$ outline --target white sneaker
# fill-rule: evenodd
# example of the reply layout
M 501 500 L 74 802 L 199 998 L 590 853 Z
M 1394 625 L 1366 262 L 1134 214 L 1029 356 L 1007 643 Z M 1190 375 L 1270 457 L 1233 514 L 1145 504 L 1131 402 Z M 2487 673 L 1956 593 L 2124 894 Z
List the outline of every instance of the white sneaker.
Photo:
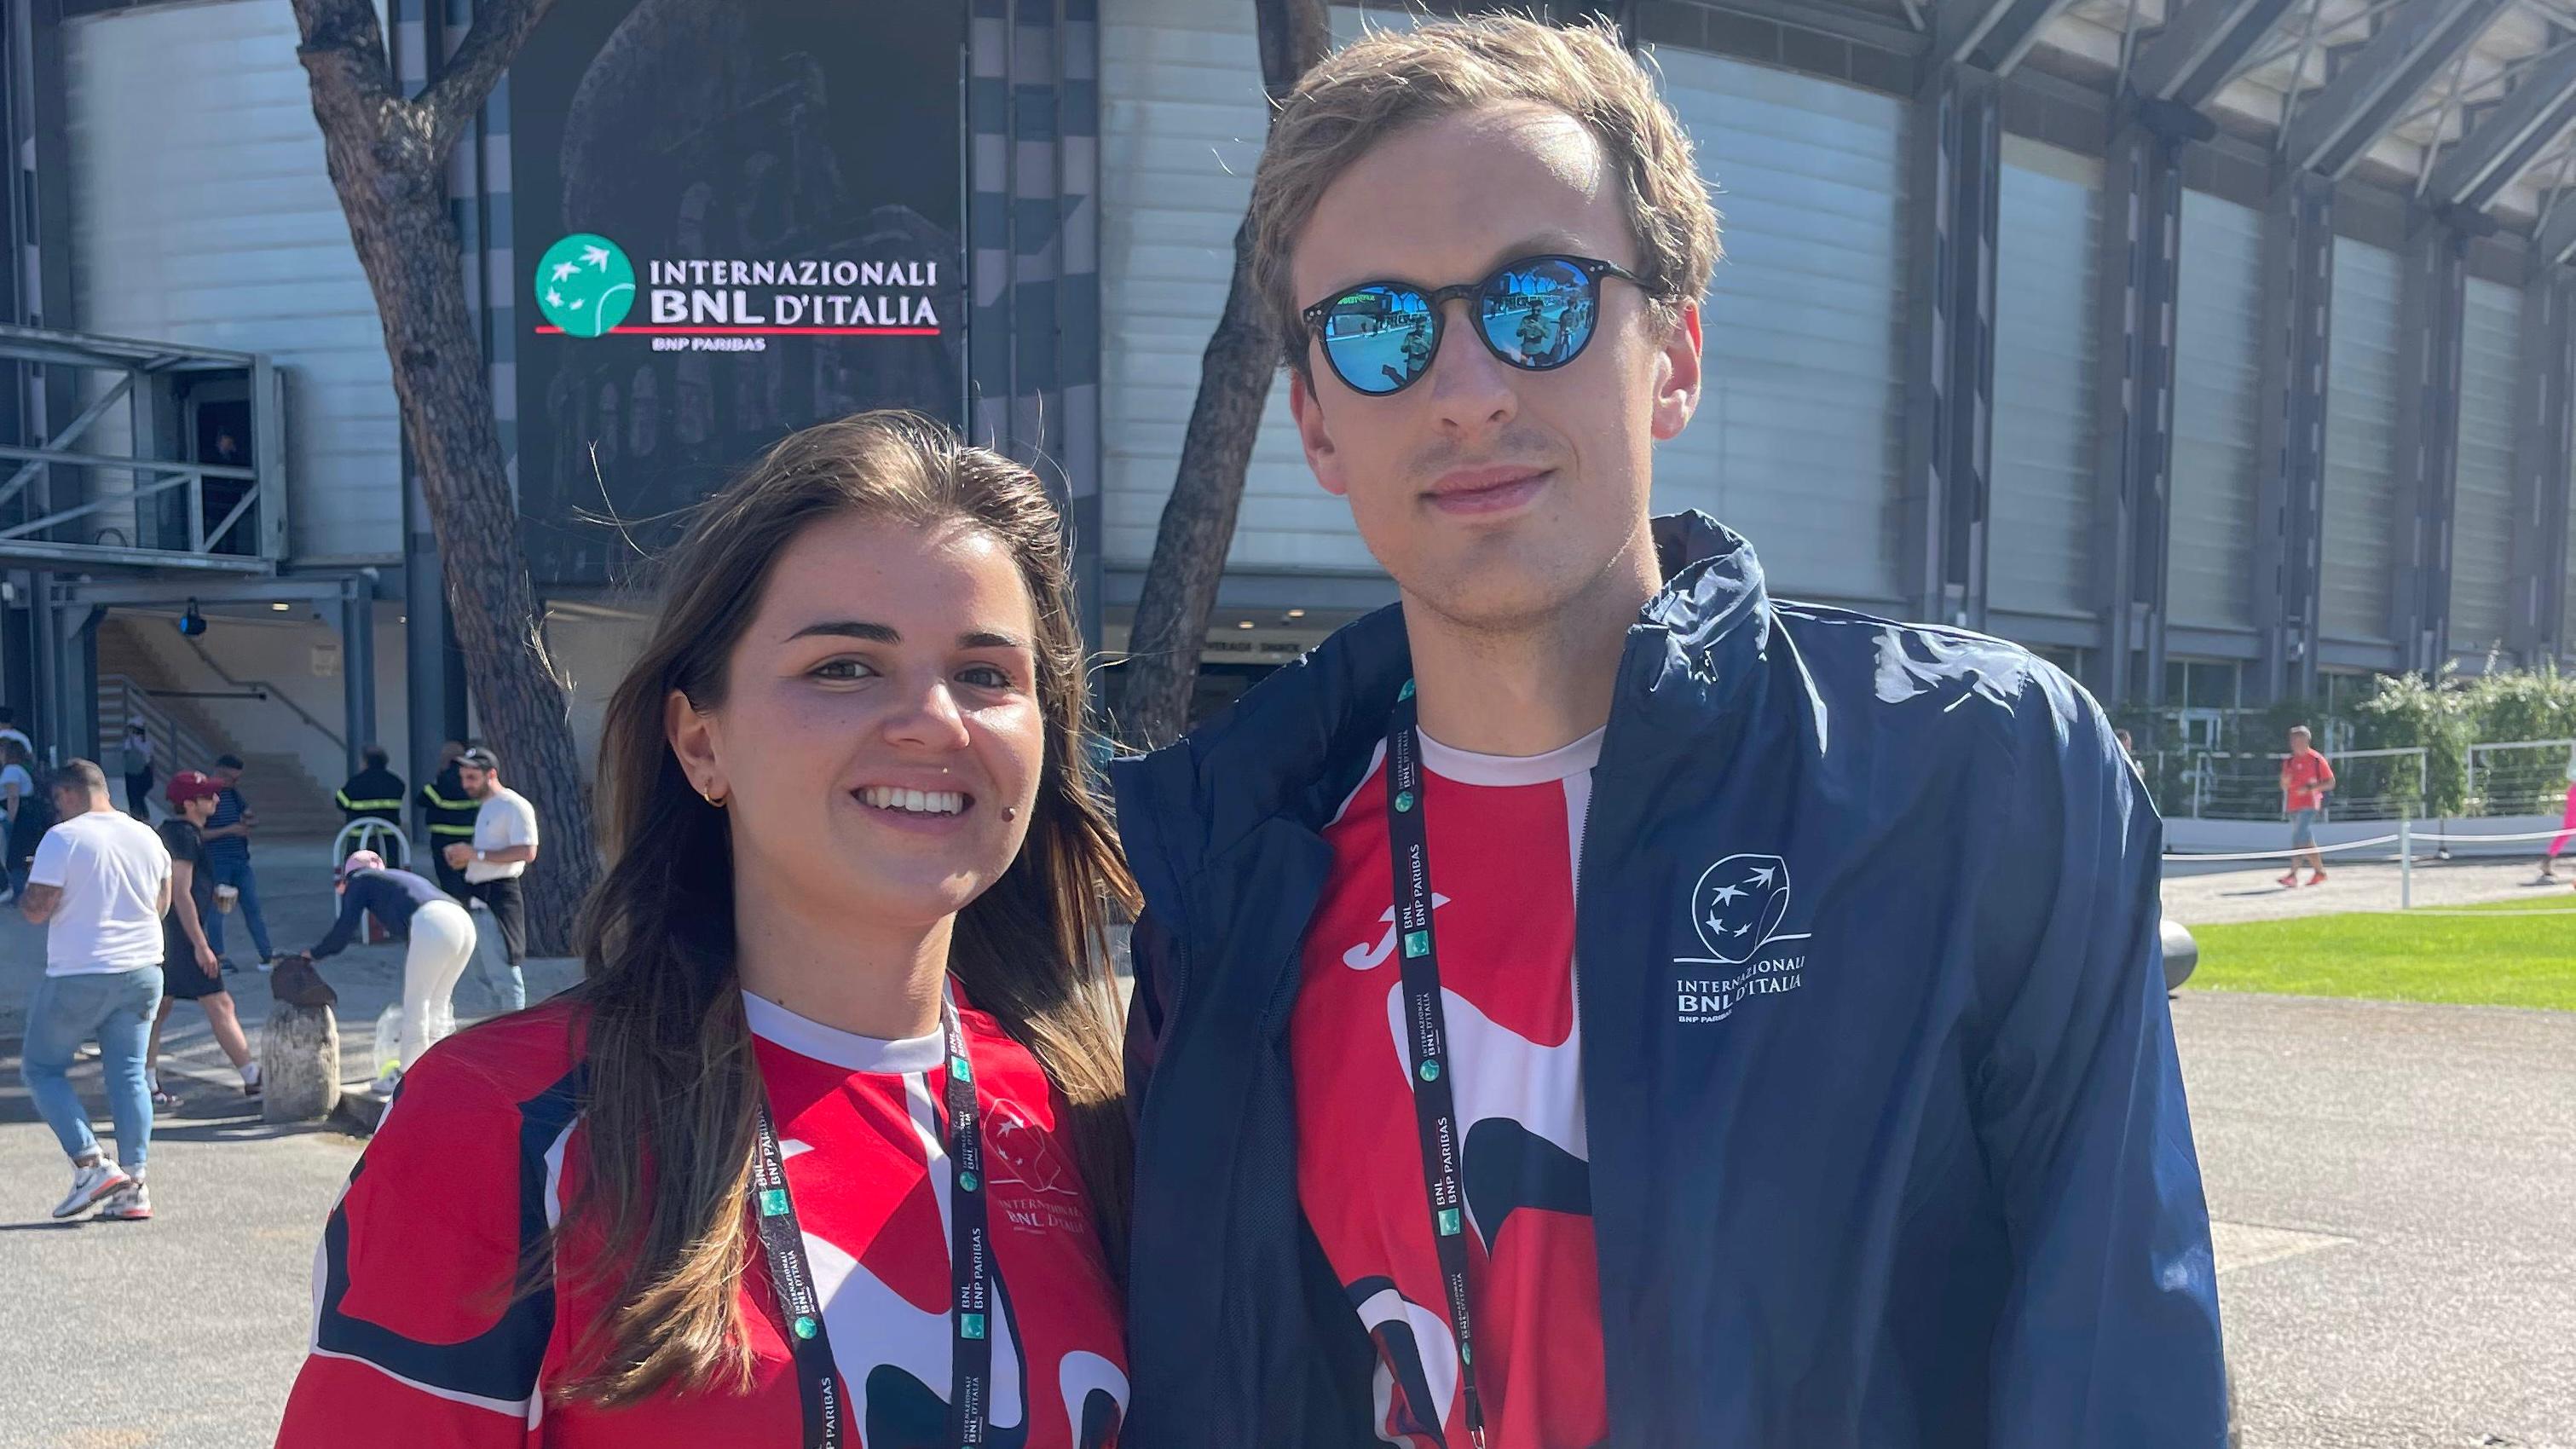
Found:
M 274 970 L 275 957 L 262 957 L 256 964 L 256 969 L 259 974 L 271 974 Z
M 389 1100 L 400 1084 L 403 1074 L 401 1066 L 397 1064 L 386 1068 L 370 1085 L 370 1092 L 377 1097 Z
M 245 1096 L 260 1096 L 263 1089 L 263 1075 L 260 1063 L 255 1060 L 239 1069 L 243 1085 L 242 1090 Z
M 53 1208 L 51 1215 L 55 1220 L 73 1217 L 134 1181 L 111 1159 L 103 1155 L 88 1164 L 75 1164 L 75 1173 L 71 1188 L 64 1199 Z
M 144 1181 L 137 1178 L 109 1195 L 101 1204 L 97 1217 L 104 1220 L 131 1221 L 149 1220 L 152 1216 L 147 1187 Z

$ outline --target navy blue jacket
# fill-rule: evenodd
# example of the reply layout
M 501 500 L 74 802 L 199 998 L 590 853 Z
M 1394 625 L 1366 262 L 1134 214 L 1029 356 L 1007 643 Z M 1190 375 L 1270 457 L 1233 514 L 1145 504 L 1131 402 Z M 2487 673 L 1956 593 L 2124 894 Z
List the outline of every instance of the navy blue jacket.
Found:
M 352 943 L 365 916 L 372 913 L 385 929 L 396 936 L 406 934 L 412 916 L 422 904 L 453 900 L 428 880 L 406 871 L 387 869 L 363 869 L 349 873 L 344 879 L 339 913 L 330 931 L 309 953 L 316 961 L 336 954 Z
M 2158 890 L 2161 825 L 2094 703 L 2056 669 L 1996 639 L 1768 600 L 1751 547 L 1701 514 L 1656 522 L 1666 585 L 1627 633 L 1583 841 L 1577 914 L 1577 993 L 1612 1444 L 1899 1449 L 2215 1449 L 2226 1433 L 2219 1327 L 2208 1222 L 2161 977 Z M 1138 1153 L 1129 1321 L 1134 1443 L 1154 1449 L 1370 1445 L 1371 1345 L 1298 1208 L 1287 1034 L 1305 928 L 1331 867 L 1320 829 L 1363 775 L 1410 665 L 1401 615 L 1391 608 L 1349 626 L 1178 745 L 1113 767 L 1120 830 L 1146 897 L 1128 1049 Z M 1702 898 L 1713 864 L 1746 855 L 1776 858 L 1782 880 L 1757 910 Z

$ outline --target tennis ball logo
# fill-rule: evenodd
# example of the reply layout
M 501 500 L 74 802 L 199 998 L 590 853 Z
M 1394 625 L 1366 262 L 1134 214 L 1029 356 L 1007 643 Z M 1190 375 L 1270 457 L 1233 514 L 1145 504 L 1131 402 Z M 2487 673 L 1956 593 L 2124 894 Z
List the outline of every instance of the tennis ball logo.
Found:
M 548 249 L 541 260 L 536 281 L 537 299 L 543 316 L 569 336 L 596 337 L 613 330 L 629 313 L 635 296 L 635 274 L 629 259 L 615 243 L 595 234 L 579 233 L 565 236 Z

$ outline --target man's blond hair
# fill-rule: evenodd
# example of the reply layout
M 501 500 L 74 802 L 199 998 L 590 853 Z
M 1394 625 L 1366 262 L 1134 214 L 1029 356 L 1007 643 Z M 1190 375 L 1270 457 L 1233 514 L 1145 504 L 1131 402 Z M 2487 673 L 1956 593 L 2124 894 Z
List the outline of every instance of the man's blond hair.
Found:
M 1500 104 L 1533 103 L 1564 111 L 1591 131 L 1620 175 L 1641 276 L 1657 311 L 1669 319 L 1704 294 L 1721 252 L 1718 219 L 1684 127 L 1658 93 L 1654 79 L 1605 24 L 1552 25 L 1508 14 L 1429 22 L 1410 30 L 1376 30 L 1328 56 L 1308 73 L 1281 106 L 1255 176 L 1252 201 L 1254 283 L 1282 338 L 1289 366 L 1304 371 L 1307 339 L 1290 273 L 1291 252 L 1323 193 L 1358 159 L 1402 128 L 1436 117 Z

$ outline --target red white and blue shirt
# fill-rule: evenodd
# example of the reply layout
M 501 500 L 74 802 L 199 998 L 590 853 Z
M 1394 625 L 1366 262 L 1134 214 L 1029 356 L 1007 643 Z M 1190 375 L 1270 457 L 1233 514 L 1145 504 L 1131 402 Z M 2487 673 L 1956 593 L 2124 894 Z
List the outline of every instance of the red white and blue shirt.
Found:
M 1490 1449 L 1590 1449 L 1608 1435 L 1603 1356 L 1573 971 L 1577 876 L 1598 733 L 1535 758 L 1475 755 L 1423 738 L 1424 806 L 1452 1088 L 1464 1149 L 1471 1320 Z M 1417 1449 L 1464 1445 L 1463 1383 L 1431 1226 L 1406 1047 L 1381 747 L 1367 777 L 1324 832 L 1334 856 L 1330 877 L 1307 934 L 1289 1044 L 1296 1099 L 1299 1192 L 1303 1211 L 1377 1350 L 1373 1425 L 1382 1442 Z
M 609 1304 L 565 1267 L 597 1241 L 567 1231 L 551 1289 L 508 1304 L 503 1288 L 522 1255 L 575 1198 L 583 1163 L 578 1009 L 551 1003 L 443 1041 L 413 1069 L 330 1218 L 316 1267 L 317 1320 L 311 1352 L 291 1394 L 277 1443 L 295 1449 L 365 1440 L 452 1449 L 678 1449 L 704 1445 L 801 1446 L 804 1426 L 797 1378 L 757 1235 L 748 1235 L 740 1306 L 755 1364 L 748 1394 L 666 1392 L 618 1411 L 550 1400 L 548 1391 L 584 1369 L 580 1336 Z M 842 1441 L 851 1449 L 915 1449 L 947 1443 L 952 1352 L 943 1042 L 937 1034 L 898 1042 L 851 1036 L 746 995 L 757 1060 L 779 1132 L 786 1173 L 851 1415 Z M 1121 1314 L 1086 1190 L 1064 1137 L 1067 1107 L 1032 1056 L 960 996 L 990 1161 L 987 1190 L 1000 1307 L 993 1336 L 992 1441 L 1020 1449 L 1111 1449 L 1128 1402 Z

